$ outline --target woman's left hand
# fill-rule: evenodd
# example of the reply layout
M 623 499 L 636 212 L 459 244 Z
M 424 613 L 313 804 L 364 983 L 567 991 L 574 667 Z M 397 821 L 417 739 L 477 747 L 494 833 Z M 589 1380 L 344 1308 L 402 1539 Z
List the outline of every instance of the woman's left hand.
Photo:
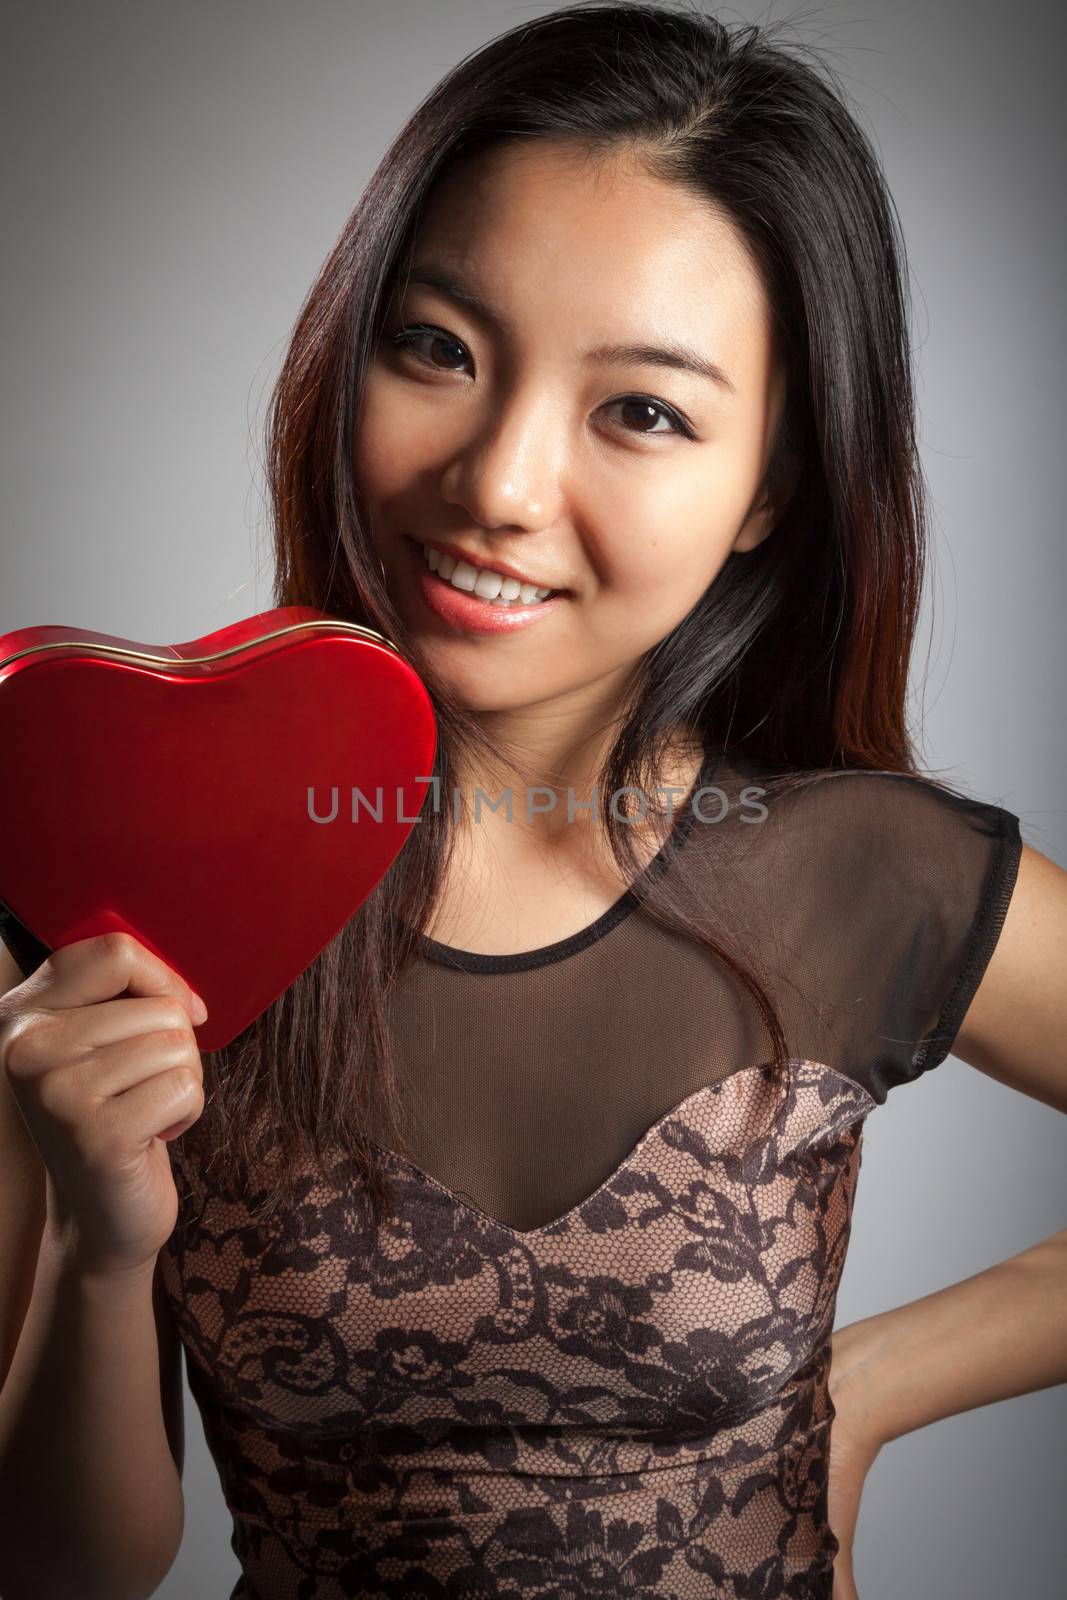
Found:
M 829 1395 L 836 1411 L 831 1425 L 828 1488 L 828 1520 L 840 1547 L 834 1563 L 833 1600 L 859 1600 L 853 1569 L 854 1540 L 862 1491 L 868 1473 L 882 1446 L 868 1411 L 861 1399 L 865 1389 L 855 1376 L 859 1368 L 857 1354 L 858 1334 L 854 1334 L 851 1328 L 834 1333 Z

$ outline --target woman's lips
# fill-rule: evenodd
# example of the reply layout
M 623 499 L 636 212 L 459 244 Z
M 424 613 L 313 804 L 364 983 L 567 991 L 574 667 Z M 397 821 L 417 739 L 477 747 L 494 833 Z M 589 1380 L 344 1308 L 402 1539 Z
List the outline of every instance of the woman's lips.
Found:
M 428 566 L 420 544 L 410 539 L 405 541 L 410 549 L 416 588 L 424 604 L 438 618 L 458 632 L 489 634 L 507 633 L 531 625 L 544 615 L 556 611 L 568 598 L 564 592 L 527 605 L 515 602 L 507 606 L 496 605 L 458 589 L 432 571 Z
M 555 592 L 565 592 L 563 585 L 548 585 L 517 571 L 507 563 L 499 560 L 487 561 L 473 556 L 459 547 L 447 542 L 435 541 L 431 543 L 420 543 L 424 556 L 427 550 L 436 551 L 439 556 L 450 555 L 456 563 L 464 561 L 478 571 L 491 571 L 505 578 L 511 578 L 538 589 L 543 589 Z

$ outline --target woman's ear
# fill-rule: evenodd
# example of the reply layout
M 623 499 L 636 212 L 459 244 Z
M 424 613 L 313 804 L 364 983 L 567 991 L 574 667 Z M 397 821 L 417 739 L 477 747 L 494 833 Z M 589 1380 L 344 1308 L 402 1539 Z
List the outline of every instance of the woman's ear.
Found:
M 794 443 L 789 419 L 785 417 L 778 430 L 771 459 L 761 487 L 732 545 L 733 553 L 747 553 L 756 548 L 772 533 L 781 520 L 800 482 L 802 471 L 802 458 Z
M 774 440 L 761 484 L 730 549 L 738 555 L 747 555 L 773 534 L 798 489 L 803 471 L 803 452 L 798 441 L 798 424 L 797 413 L 785 405 L 785 366 L 778 365 L 774 378 L 774 408 L 777 420 L 774 426 Z
M 765 494 L 748 514 L 731 547 L 733 553 L 747 553 L 758 547 L 773 531 L 779 519 L 779 510 Z

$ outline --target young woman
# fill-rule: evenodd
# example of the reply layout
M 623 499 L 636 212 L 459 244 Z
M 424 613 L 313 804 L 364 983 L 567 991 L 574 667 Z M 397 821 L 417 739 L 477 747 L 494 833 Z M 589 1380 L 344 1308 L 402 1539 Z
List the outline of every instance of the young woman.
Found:
M 917 773 L 904 710 L 925 532 L 900 251 L 890 200 L 870 147 L 827 77 L 761 34 L 685 10 L 579 4 L 523 23 L 451 71 L 403 127 L 336 243 L 299 317 L 270 415 L 279 603 L 309 603 L 384 631 L 420 670 L 439 712 L 439 794 L 382 884 L 334 943 L 232 1048 L 200 1062 L 196 997 L 136 941 L 104 937 L 47 953 L 13 926 L 0 1022 L 8 1175 L 0 1442 L 4 1598 L 148 1596 L 171 1564 L 182 1533 L 179 1342 L 231 1511 L 244 1600 L 409 1596 L 855 1597 L 851 1551 L 863 1478 L 884 1442 L 944 1415 L 1063 1381 L 1067 1232 L 940 1294 L 832 1332 L 866 1118 L 890 1091 L 955 1054 L 1034 1098 L 1067 1110 L 1067 875 L 1021 842 L 1017 816 Z

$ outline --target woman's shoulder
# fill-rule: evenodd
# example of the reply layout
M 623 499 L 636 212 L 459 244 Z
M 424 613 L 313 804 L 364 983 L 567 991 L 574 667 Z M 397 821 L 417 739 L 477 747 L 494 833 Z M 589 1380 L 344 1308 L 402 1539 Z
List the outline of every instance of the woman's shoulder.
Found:
M 834 1062 L 882 1100 L 890 1086 L 912 1079 L 944 1059 L 996 944 L 1015 882 L 1022 850 L 1018 816 L 1004 805 L 920 774 L 850 768 L 783 779 L 751 760 L 732 765 L 724 788 L 731 800 L 729 848 L 713 846 L 696 860 L 707 862 L 706 891 L 775 975 L 775 994 L 802 1040 L 801 1054 Z
M 790 928 L 798 939 L 820 937 L 812 929 L 849 926 L 868 929 L 872 954 L 887 941 L 908 937 L 919 924 L 943 931 L 949 924 L 974 926 L 1009 893 L 1022 850 L 1018 816 L 1007 807 L 922 775 L 859 768 L 800 774 L 775 772 L 751 758 L 732 758 L 718 769 L 720 825 L 696 830 L 708 843 L 694 853 L 694 863 L 706 864 L 709 890 L 730 901 L 734 913 L 752 927 Z
M 1019 816 L 997 801 L 968 792 L 963 786 L 920 773 L 880 769 L 844 768 L 785 773 L 753 757 L 732 755 L 720 765 L 717 782 L 727 796 L 738 824 L 757 827 L 776 847 L 813 855 L 840 852 L 869 860 L 890 859 L 896 864 L 917 863 L 927 854 L 936 858 L 979 852 L 991 845 L 1018 843 Z

